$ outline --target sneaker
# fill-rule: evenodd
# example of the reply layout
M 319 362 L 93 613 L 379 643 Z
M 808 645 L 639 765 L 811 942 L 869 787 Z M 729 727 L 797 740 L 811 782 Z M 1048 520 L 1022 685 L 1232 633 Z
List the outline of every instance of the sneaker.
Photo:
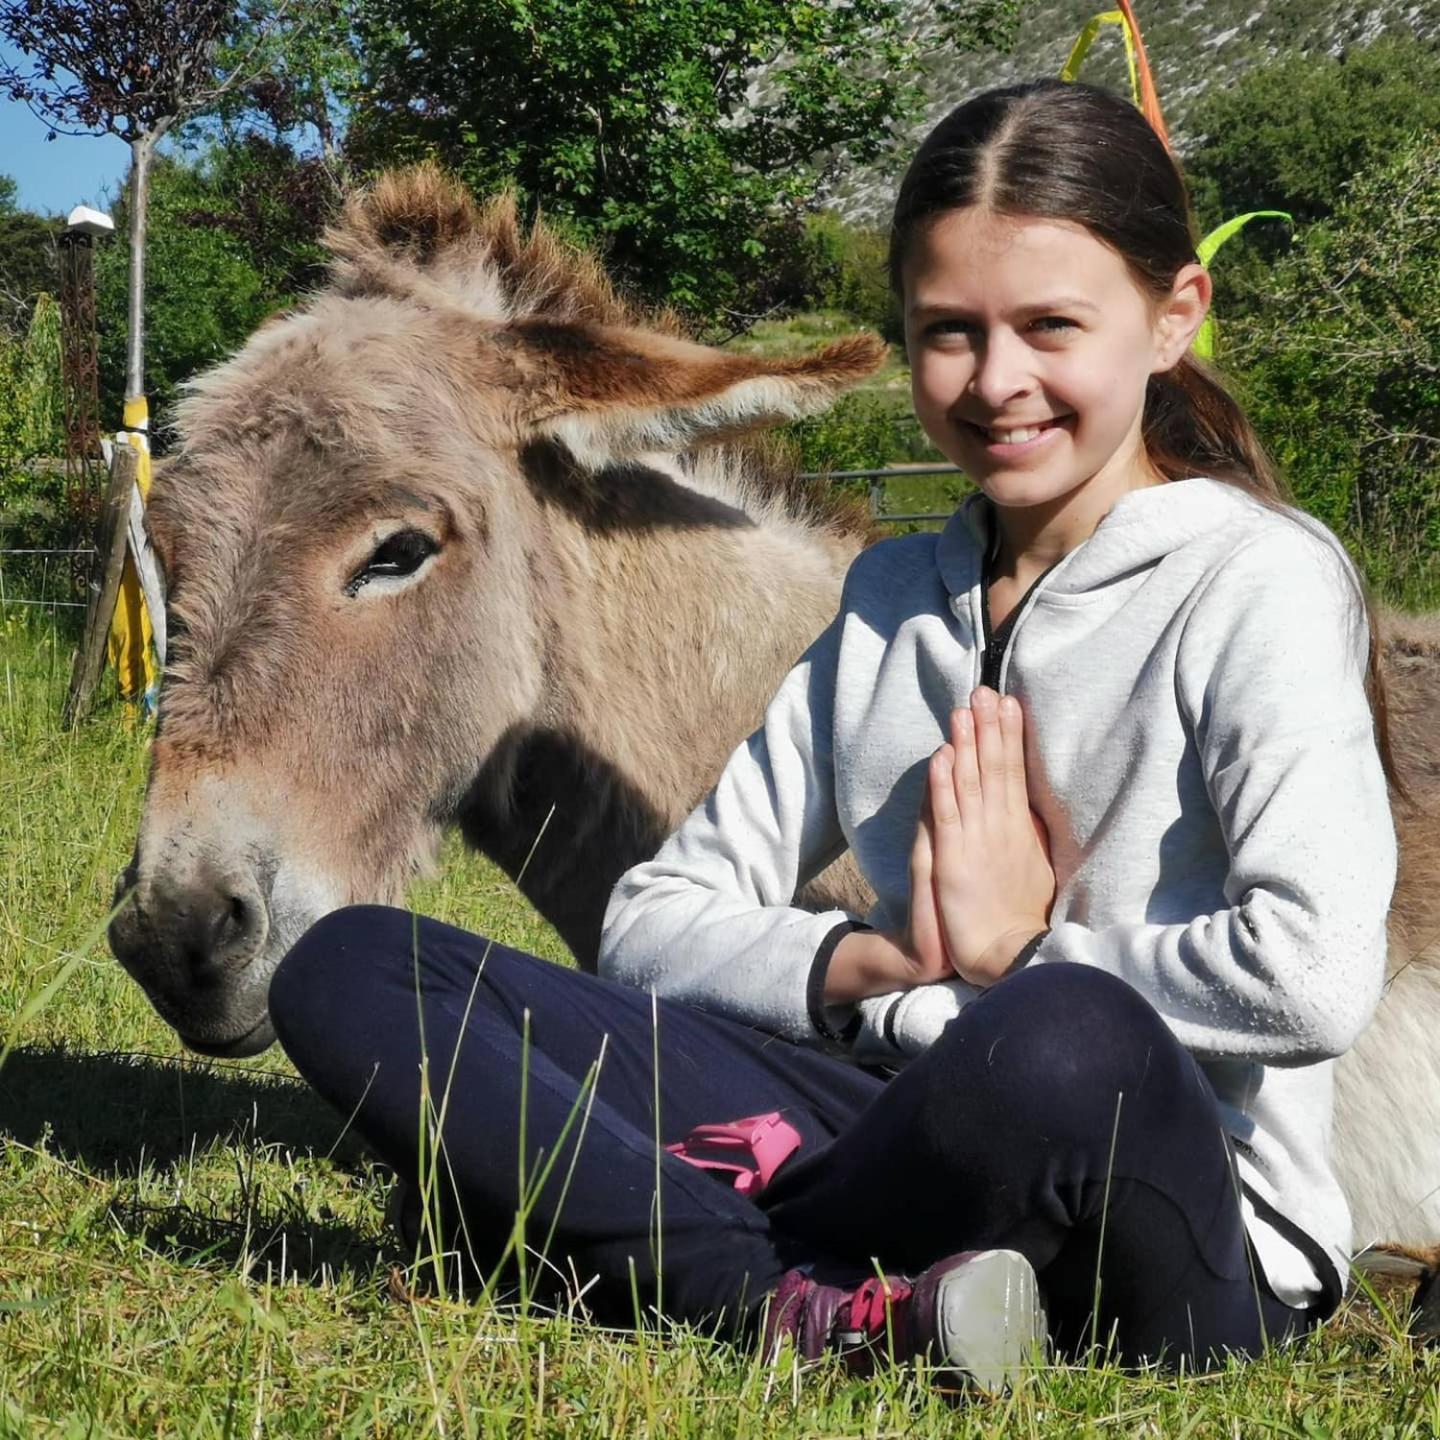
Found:
M 876 1275 L 855 1286 L 830 1285 L 816 1280 L 803 1270 L 789 1270 L 770 1299 L 764 1336 L 765 1356 L 771 1360 L 787 1337 L 804 1360 L 836 1353 L 854 1373 L 870 1375 L 886 1358 L 897 1363 L 920 1357 L 986 1391 L 994 1392 L 1013 1384 L 1025 1363 L 1037 1355 L 1046 1335 L 1046 1319 L 1034 1270 L 1024 1256 L 1008 1249 L 957 1254 L 933 1265 L 913 1280 Z

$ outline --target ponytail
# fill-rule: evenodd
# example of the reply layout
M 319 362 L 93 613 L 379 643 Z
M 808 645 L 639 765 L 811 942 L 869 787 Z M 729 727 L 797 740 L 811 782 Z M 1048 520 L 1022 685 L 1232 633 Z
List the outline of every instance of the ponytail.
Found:
M 1291 503 L 1284 484 L 1246 416 L 1212 369 L 1192 355 L 1186 355 L 1174 369 L 1151 377 L 1145 402 L 1142 435 L 1147 457 L 1167 480 L 1207 475 L 1232 483 L 1267 501 Z
M 1146 397 L 1141 433 L 1148 458 L 1167 481 L 1205 475 L 1240 488 L 1271 509 L 1294 508 L 1293 499 L 1245 414 L 1210 366 L 1188 354 L 1174 369 L 1151 377 Z M 1382 640 L 1374 603 L 1359 573 L 1355 573 L 1357 601 L 1368 630 L 1369 640 L 1365 685 L 1383 769 L 1394 796 L 1407 801 L 1411 797 L 1396 767 L 1392 742 L 1390 704 L 1382 660 Z

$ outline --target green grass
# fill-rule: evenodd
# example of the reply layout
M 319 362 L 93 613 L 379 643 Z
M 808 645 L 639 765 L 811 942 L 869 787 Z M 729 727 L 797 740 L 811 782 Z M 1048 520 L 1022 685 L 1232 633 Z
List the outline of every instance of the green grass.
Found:
M 416 1284 L 382 1223 L 389 1177 L 342 1134 L 342 1122 L 298 1083 L 277 1051 L 245 1064 L 188 1059 L 106 952 L 102 932 L 113 880 L 131 844 L 143 787 L 148 730 L 128 727 L 113 702 L 72 735 L 56 727 L 70 661 L 70 640 L 40 613 L 0 611 L 0 1008 L 12 1047 L 0 1070 L 0 1437 L 97 1436 L 990 1436 L 1357 1436 L 1412 1440 L 1440 1435 L 1440 1362 L 1396 1335 L 1384 1312 L 1361 1300 L 1301 1348 L 1196 1380 L 1124 1375 L 1104 1366 L 1041 1369 L 1012 1398 L 959 1405 L 905 1371 L 860 1383 L 829 1369 L 764 1368 L 751 1356 L 672 1326 L 630 1336 L 602 1331 L 573 1316 L 547 1316 L 443 1297 Z M 455 852 L 417 905 L 559 959 L 559 942 L 492 867 Z

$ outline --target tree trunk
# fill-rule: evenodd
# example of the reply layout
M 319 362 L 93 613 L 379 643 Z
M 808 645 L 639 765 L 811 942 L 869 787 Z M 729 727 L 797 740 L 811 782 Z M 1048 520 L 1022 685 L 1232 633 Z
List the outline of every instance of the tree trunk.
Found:
M 132 163 L 128 188 L 130 231 L 127 358 L 125 388 L 126 401 L 144 396 L 144 312 L 145 252 L 150 165 L 158 136 L 152 131 L 131 140 Z

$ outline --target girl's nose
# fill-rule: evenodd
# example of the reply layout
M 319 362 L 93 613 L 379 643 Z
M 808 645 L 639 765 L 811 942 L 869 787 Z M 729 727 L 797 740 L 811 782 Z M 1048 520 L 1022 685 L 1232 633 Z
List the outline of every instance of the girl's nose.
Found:
M 1013 397 L 1027 393 L 1033 385 L 1027 348 L 1013 335 L 991 332 L 977 348 L 975 370 L 967 389 L 989 408 L 997 410 Z

